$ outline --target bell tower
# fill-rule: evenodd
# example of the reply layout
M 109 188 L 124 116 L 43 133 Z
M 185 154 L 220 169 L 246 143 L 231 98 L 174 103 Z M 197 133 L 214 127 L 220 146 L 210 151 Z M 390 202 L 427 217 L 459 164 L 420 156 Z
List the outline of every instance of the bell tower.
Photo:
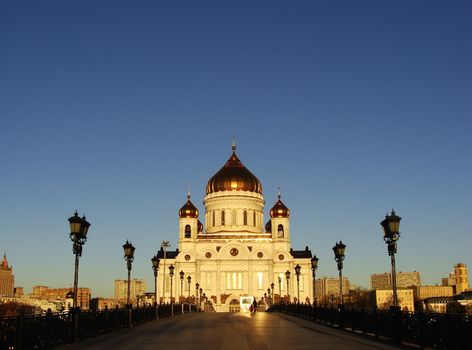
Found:
M 198 219 L 199 212 L 190 199 L 190 191 L 187 196 L 187 202 L 180 208 L 179 213 L 179 242 L 185 242 L 196 241 L 200 229 L 201 231 L 201 224 Z
M 280 189 L 278 195 L 278 200 L 270 210 L 271 224 L 272 240 L 277 242 L 290 242 L 290 221 L 289 217 L 290 215 L 290 211 L 284 204 L 281 200 Z

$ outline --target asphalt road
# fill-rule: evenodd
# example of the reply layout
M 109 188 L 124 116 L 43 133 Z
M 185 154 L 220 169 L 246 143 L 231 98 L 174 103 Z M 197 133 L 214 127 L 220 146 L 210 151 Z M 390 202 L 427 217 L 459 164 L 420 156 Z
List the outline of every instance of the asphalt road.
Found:
M 334 329 L 308 321 L 281 314 L 260 312 L 255 314 L 241 313 L 209 313 L 187 314 L 151 322 L 130 329 L 111 333 L 71 345 L 60 346 L 59 350 L 78 349 L 110 349 L 114 350 L 127 349 L 139 350 L 156 349 L 187 350 L 255 350 L 278 349 L 282 350 L 303 349 L 398 349 L 398 348 L 365 338 L 360 335 Z

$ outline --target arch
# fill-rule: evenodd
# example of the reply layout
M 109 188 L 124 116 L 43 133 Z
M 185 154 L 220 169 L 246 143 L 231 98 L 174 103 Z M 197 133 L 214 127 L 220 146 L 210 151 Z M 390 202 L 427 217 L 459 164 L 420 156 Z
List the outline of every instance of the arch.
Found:
M 243 225 L 246 226 L 248 225 L 248 215 L 247 210 L 244 210 L 243 215 Z
M 277 228 L 277 237 L 280 238 L 284 238 L 284 228 L 282 224 L 279 224 Z
M 184 229 L 185 234 L 185 238 L 191 238 L 191 227 L 188 223 L 185 227 L 185 231 Z
M 225 226 L 225 210 L 222 210 L 221 213 L 221 226 Z

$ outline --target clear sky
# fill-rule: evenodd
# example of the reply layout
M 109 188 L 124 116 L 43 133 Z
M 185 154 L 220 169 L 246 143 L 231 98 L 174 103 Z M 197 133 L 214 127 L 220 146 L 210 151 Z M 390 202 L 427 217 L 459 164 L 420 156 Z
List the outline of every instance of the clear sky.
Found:
M 438 283 L 460 261 L 472 268 L 472 160 L 472 1 L 30 1 L 2 0 L 0 6 L 0 247 L 13 265 L 16 283 L 30 293 L 32 285 L 72 286 L 73 258 L 67 219 L 76 209 L 92 223 L 80 263 L 79 285 L 92 288 L 92 296 L 113 296 L 113 279 L 127 277 L 122 245 L 128 238 L 136 247 L 132 276 L 146 279 L 152 290 L 151 258 L 163 240 L 169 240 L 175 250 L 178 236 L 178 210 L 185 201 L 188 184 L 192 189 L 192 199 L 202 214 L 205 184 L 230 156 L 232 136 L 236 136 L 239 158 L 261 180 L 266 201 L 266 221 L 280 185 L 284 202 L 291 210 L 292 248 L 299 249 L 309 246 L 320 258 L 318 276 L 335 276 L 337 271 L 331 248 L 339 238 L 347 244 L 344 274 L 355 284 L 369 287 L 369 274 L 389 271 L 390 265 L 379 223 L 392 206 L 402 218 L 397 261 L 398 271 L 420 271 L 424 285 Z

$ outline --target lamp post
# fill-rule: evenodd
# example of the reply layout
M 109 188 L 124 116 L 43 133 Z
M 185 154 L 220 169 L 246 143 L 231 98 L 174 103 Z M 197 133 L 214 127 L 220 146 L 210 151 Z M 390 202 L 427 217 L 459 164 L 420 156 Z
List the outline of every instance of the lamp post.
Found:
M 127 264 L 128 277 L 127 282 L 127 307 L 126 305 L 127 311 L 127 327 L 129 328 L 131 325 L 131 313 L 130 292 L 130 279 L 131 275 L 132 263 L 134 259 L 134 255 L 135 247 L 127 240 L 125 244 L 123 245 L 124 253 L 124 259 L 126 260 Z
M 179 274 L 180 276 L 180 283 L 181 281 L 180 290 L 180 295 L 179 299 L 182 300 L 183 298 L 183 286 L 184 278 L 185 274 L 183 270 L 181 270 Z
M 199 299 L 200 304 L 201 304 L 203 300 L 202 297 L 203 289 L 201 288 L 199 288 L 199 294 L 200 292 Z
M 156 309 L 156 319 L 158 319 L 158 311 L 157 307 L 158 303 L 157 286 L 158 277 L 159 265 L 160 260 L 156 254 L 153 258 L 151 258 L 153 273 L 154 271 L 154 291 L 155 301 L 154 305 Z
M 79 258 L 82 254 L 82 248 L 86 241 L 87 237 L 88 230 L 91 225 L 90 223 L 86 221 L 86 217 L 84 215 L 81 219 L 76 211 L 74 215 L 68 219 L 70 226 L 70 238 L 73 243 L 73 252 L 75 256 L 74 282 L 73 299 L 73 306 L 75 309 L 78 305 L 78 295 L 77 291 L 78 287 L 78 278 L 79 262 Z
M 73 254 L 75 255 L 74 278 L 73 292 L 72 325 L 72 341 L 75 342 L 77 338 L 78 330 L 78 314 L 79 310 L 78 303 L 78 278 L 79 262 L 79 258 L 82 254 L 82 248 L 86 241 L 87 237 L 88 230 L 91 225 L 86 219 L 84 215 L 81 219 L 76 211 L 74 215 L 68 219 L 70 226 L 70 232 L 69 236 L 73 244 Z
M 316 271 L 318 267 L 318 262 L 319 260 L 315 254 L 311 260 L 312 277 L 313 291 L 313 301 L 315 308 L 316 306 Z
M 190 297 L 191 281 L 191 277 L 190 274 L 187 278 L 188 286 L 188 294 L 189 304 L 190 302 Z
M 287 286 L 287 290 L 288 300 L 290 303 L 290 276 L 291 274 L 289 270 L 287 270 L 285 274 L 286 276 Z
M 392 208 L 391 215 L 387 214 L 384 220 L 380 223 L 383 228 L 384 232 L 384 240 L 388 247 L 388 253 L 391 258 L 392 287 L 393 289 L 393 306 L 395 310 L 398 308 L 397 286 L 396 281 L 395 253 L 397 252 L 397 242 L 400 236 L 399 228 L 400 224 L 401 217 L 397 216 Z
M 340 303 L 341 309 L 343 306 L 343 301 L 342 280 L 342 275 L 343 261 L 345 257 L 345 249 L 346 245 L 343 244 L 341 241 L 335 243 L 337 244 L 332 248 L 335 255 L 335 260 L 336 260 L 339 273 L 339 287 Z
M 175 267 L 171 264 L 169 267 L 170 285 L 170 301 L 172 305 L 173 303 L 173 283 L 174 271 Z
M 270 288 L 271 286 L 271 294 L 272 298 L 271 303 L 274 304 L 274 283 L 271 283 Z
M 281 299 L 282 297 L 281 292 L 282 278 L 279 274 L 278 279 L 279 295 Z
M 163 258 L 164 256 L 163 269 L 164 272 L 163 277 L 163 289 L 162 287 L 163 302 L 165 302 L 166 281 L 165 275 L 166 267 L 166 253 L 167 249 L 171 246 L 169 241 L 162 241 L 161 246 L 161 247 L 163 250 Z
M 198 305 L 199 297 L 198 299 L 199 293 L 199 285 L 198 281 L 195 285 L 196 289 L 196 293 L 195 295 L 197 310 L 198 312 Z
M 300 303 L 300 287 L 299 285 L 301 272 L 301 266 L 298 264 L 294 267 L 297 281 L 297 302 Z

